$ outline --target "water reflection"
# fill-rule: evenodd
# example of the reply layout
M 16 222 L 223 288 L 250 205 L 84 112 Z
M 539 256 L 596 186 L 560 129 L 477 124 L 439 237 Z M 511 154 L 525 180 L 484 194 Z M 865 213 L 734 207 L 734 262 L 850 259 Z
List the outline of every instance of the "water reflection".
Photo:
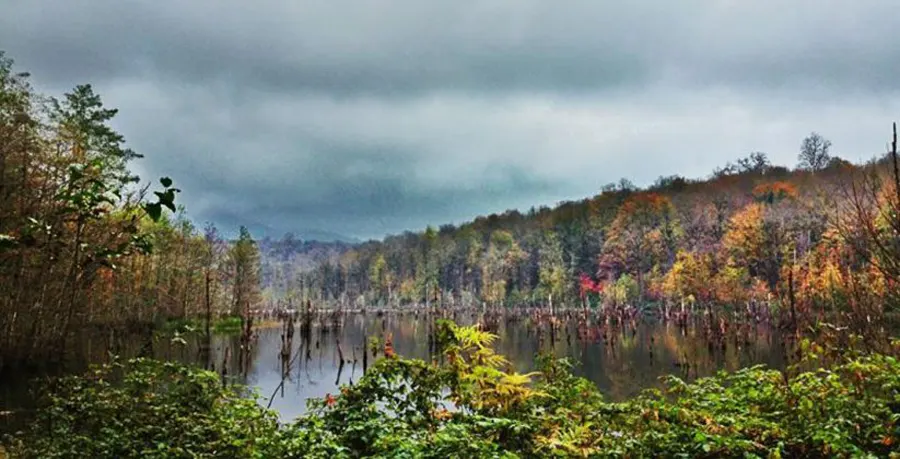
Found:
M 552 331 L 548 325 L 538 325 L 525 320 L 500 320 L 495 331 L 500 337 L 496 344 L 497 350 L 508 358 L 515 369 L 524 372 L 534 370 L 534 357 L 540 352 L 551 352 L 558 357 L 569 357 L 576 365 L 574 372 L 593 381 L 610 400 L 621 400 L 636 394 L 645 388 L 660 386 L 659 377 L 670 374 L 689 379 L 710 375 L 721 369 L 733 370 L 756 364 L 765 364 L 774 368 L 784 368 L 786 362 L 783 342 L 779 334 L 765 326 L 754 326 L 719 342 L 712 342 L 700 329 L 679 327 L 671 324 L 644 322 L 632 327 L 607 327 L 603 334 L 595 338 L 580 336 L 576 322 L 561 324 Z M 431 359 L 431 318 L 424 314 L 376 315 L 370 313 L 345 315 L 342 326 L 313 324 L 308 334 L 296 333 L 286 371 L 282 352 L 284 329 L 268 328 L 258 330 L 250 349 L 249 367 L 237 380 L 258 388 L 260 395 L 287 420 L 305 412 L 307 398 L 320 398 L 337 393 L 341 384 L 350 384 L 363 375 L 365 359 L 370 366 L 375 358 L 367 347 L 367 336 L 391 337 L 394 350 L 405 357 Z M 227 349 L 236 349 L 239 345 L 236 338 L 219 337 L 214 341 L 212 362 L 216 371 L 237 376 L 237 360 L 218 358 Z M 455 317 L 462 324 L 474 322 L 475 317 Z M 227 361 L 232 367 L 222 367 Z
M 82 336 L 79 359 L 69 363 L 66 371 L 81 371 L 88 363 L 107 361 L 111 352 L 127 357 L 141 355 L 195 364 L 216 371 L 227 381 L 241 382 L 256 388 L 264 405 L 268 404 L 287 421 L 305 412 L 306 400 L 337 393 L 340 385 L 356 382 L 381 353 L 385 337 L 391 337 L 394 350 L 402 356 L 429 360 L 432 356 L 433 317 L 423 312 L 377 314 L 371 313 L 321 314 L 305 322 L 302 318 L 290 323 L 276 323 L 256 329 L 248 345 L 238 336 L 214 335 L 207 341 L 202 333 L 183 335 L 183 341 L 157 335 L 98 333 Z M 572 359 L 576 365 L 574 372 L 593 381 L 610 400 L 621 400 L 649 387 L 658 387 L 661 375 L 673 374 L 688 379 L 709 375 L 720 369 L 732 370 L 760 363 L 783 369 L 786 363 L 783 338 L 769 326 L 745 324 L 716 341 L 700 327 L 683 327 L 644 320 L 625 325 L 558 320 L 556 328 L 522 314 L 492 320 L 491 329 L 501 337 L 496 344 L 497 350 L 508 358 L 516 370 L 525 372 L 533 369 L 535 355 L 542 351 Z M 0 384 L 0 410 L 27 406 L 24 385 L 8 380 Z M 462 325 L 480 322 L 483 318 L 475 312 L 454 314 L 451 318 Z M 380 340 L 377 356 L 373 354 L 367 342 L 373 336 Z

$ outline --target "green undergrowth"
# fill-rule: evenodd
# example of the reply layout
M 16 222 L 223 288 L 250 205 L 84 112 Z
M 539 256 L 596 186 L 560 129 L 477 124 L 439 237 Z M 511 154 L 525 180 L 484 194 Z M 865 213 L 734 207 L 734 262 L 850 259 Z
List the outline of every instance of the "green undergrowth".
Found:
M 241 317 L 233 316 L 229 316 L 218 319 L 214 324 L 213 328 L 214 332 L 222 334 L 234 334 L 240 332 L 243 324 Z
M 819 369 L 787 374 L 759 366 L 689 382 L 667 377 L 664 390 L 650 390 L 624 403 L 606 402 L 593 383 L 573 375 L 567 362 L 540 356 L 536 373 L 522 374 L 507 371 L 508 361 L 492 351 L 493 334 L 444 322 L 440 326 L 444 364 L 396 357 L 381 358 L 354 386 L 344 386 L 339 394 L 309 402 L 310 413 L 288 424 L 278 424 L 276 413 L 262 408 L 253 394 L 241 387 L 223 387 L 216 374 L 171 363 L 140 359 L 103 365 L 83 376 L 58 379 L 46 390 L 37 419 L 28 430 L 5 440 L 12 457 L 35 458 L 90 457 L 352 458 L 357 457 L 424 458 L 605 457 L 900 457 L 900 363 L 894 356 L 879 354 L 848 354 Z

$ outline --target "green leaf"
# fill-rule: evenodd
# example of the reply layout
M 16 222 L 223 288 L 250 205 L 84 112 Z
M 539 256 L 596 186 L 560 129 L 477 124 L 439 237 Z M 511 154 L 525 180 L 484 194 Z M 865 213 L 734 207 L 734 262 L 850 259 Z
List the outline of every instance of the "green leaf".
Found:
M 171 186 L 173 182 L 171 178 L 167 177 L 162 177 L 161 179 L 160 177 L 160 182 L 162 185 L 163 186 L 167 188 Z
M 148 215 L 154 222 L 158 222 L 161 216 L 162 210 L 160 203 L 148 203 L 143 206 Z
M 174 204 L 175 195 L 173 190 L 168 190 L 165 194 L 165 199 L 160 199 L 160 203 L 168 208 L 173 212 L 175 212 L 176 208 Z

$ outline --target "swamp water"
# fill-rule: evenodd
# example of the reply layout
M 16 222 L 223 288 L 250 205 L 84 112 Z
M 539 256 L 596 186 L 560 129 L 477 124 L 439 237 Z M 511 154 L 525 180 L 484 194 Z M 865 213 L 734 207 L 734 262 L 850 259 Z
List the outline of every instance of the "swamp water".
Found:
M 263 405 L 269 404 L 287 421 L 306 412 L 306 400 L 338 393 L 340 385 L 353 383 L 363 375 L 364 365 L 371 365 L 381 356 L 385 337 L 390 337 L 396 354 L 410 358 L 431 359 L 432 318 L 424 313 L 405 312 L 378 314 L 345 313 L 336 319 L 322 314 L 313 322 L 307 333 L 298 320 L 295 324 L 290 354 L 283 352 L 284 327 L 274 323 L 255 329 L 249 350 L 242 355 L 238 335 L 213 335 L 208 352 L 203 352 L 202 331 L 177 335 L 127 336 L 100 333 L 78 340 L 79 360 L 68 365 L 67 371 L 80 372 L 89 364 L 108 361 L 111 352 L 124 358 L 140 355 L 189 363 L 214 370 L 230 381 L 243 383 L 257 389 Z M 710 340 L 700 327 L 685 327 L 645 320 L 627 326 L 594 324 L 580 329 L 574 321 L 562 320 L 552 333 L 548 324 L 538 325 L 527 316 L 501 317 L 491 331 L 499 335 L 494 347 L 520 372 L 533 371 L 535 356 L 541 352 L 569 358 L 575 364 L 574 372 L 594 382 L 609 400 L 618 401 L 635 395 L 643 389 L 662 386 L 660 377 L 670 374 L 690 380 L 712 374 L 721 369 L 732 370 L 761 363 L 781 370 L 787 362 L 782 335 L 768 326 L 748 324 L 718 340 Z M 17 412 L 26 412 L 33 401 L 32 386 L 23 375 L 11 375 L 0 380 L 0 413 L 0 432 L 14 428 Z M 453 319 L 464 326 L 480 319 L 476 313 L 458 313 Z M 373 337 L 378 340 L 376 357 L 370 344 Z

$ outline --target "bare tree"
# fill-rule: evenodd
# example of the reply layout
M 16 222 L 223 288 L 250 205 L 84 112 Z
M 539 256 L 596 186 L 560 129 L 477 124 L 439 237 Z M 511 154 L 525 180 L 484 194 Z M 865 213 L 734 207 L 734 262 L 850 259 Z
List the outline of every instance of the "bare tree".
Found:
M 803 140 L 798 158 L 798 168 L 813 171 L 821 170 L 827 167 L 831 158 L 830 154 L 831 142 L 815 132 L 813 132 Z
M 892 140 L 889 154 L 890 164 L 882 167 L 874 161 L 860 170 L 858 177 L 851 181 L 846 193 L 847 197 L 847 209 L 842 213 L 843 219 L 838 221 L 838 227 L 843 238 L 849 242 L 859 260 L 872 266 L 881 276 L 888 287 L 885 291 L 886 308 L 896 310 L 900 304 L 900 293 L 893 287 L 900 284 L 900 162 L 897 151 L 897 128 L 894 122 Z
M 755 173 L 764 174 L 772 167 L 766 153 L 757 151 L 751 153 L 746 157 L 737 160 L 737 166 L 741 173 Z

